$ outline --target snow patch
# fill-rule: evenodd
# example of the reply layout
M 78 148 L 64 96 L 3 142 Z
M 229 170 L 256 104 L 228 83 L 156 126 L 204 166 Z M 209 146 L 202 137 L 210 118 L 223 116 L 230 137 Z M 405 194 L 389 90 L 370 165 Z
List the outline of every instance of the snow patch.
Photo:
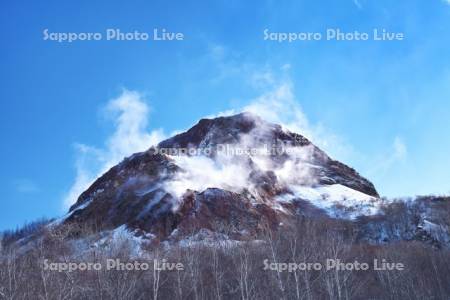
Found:
M 373 215 L 378 213 L 380 204 L 377 198 L 368 195 L 339 184 L 332 184 L 334 185 L 311 186 L 307 186 L 291 185 L 290 188 L 293 194 L 285 194 L 277 197 L 276 200 L 280 202 L 290 202 L 293 200 L 298 198 L 309 201 L 313 205 L 326 211 L 330 216 L 351 219 L 353 219 L 360 215 Z

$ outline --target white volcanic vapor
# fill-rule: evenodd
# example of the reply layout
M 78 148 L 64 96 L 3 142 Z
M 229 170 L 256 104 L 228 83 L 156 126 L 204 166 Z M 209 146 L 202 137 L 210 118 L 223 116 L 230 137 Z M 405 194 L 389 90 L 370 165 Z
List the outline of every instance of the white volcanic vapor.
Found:
M 149 116 L 149 108 L 140 94 L 134 91 L 125 90 L 119 97 L 110 101 L 106 107 L 106 111 L 113 116 L 116 130 L 108 140 L 107 145 L 105 169 L 114 165 L 125 157 L 134 153 L 146 150 L 151 146 L 156 144 L 164 138 L 162 130 L 147 132 Z
M 192 157 L 184 156 L 178 156 L 174 158 L 177 165 L 183 169 L 174 180 L 167 181 L 164 186 L 166 190 L 178 199 L 188 190 L 193 190 L 201 192 L 209 188 L 218 188 L 238 193 L 240 193 L 246 188 L 258 201 L 260 197 L 257 185 L 250 180 L 251 172 L 270 163 L 268 158 L 258 158 L 252 157 L 254 164 L 252 167 L 247 163 L 247 159 L 243 157 L 230 160 L 221 158 L 213 159 L 203 156 L 196 156 Z M 316 182 L 311 174 L 309 165 L 301 163 L 293 157 L 288 160 L 280 167 L 273 170 L 277 177 L 279 184 L 285 186 L 292 184 L 299 186 Z
M 181 196 L 189 189 L 191 190 L 202 191 L 208 188 L 221 188 L 237 192 L 241 191 L 244 187 L 248 186 L 248 176 L 251 170 L 240 159 L 232 162 L 225 155 L 220 155 L 214 160 L 205 156 L 183 156 L 174 156 L 176 164 L 184 170 L 184 172 L 180 172 L 175 180 L 167 182 L 166 189 L 172 194 L 177 197 Z
M 121 161 L 125 157 L 137 152 L 143 151 L 156 144 L 164 138 L 163 130 L 156 130 L 148 133 L 147 129 L 149 116 L 149 107 L 139 93 L 132 91 L 124 90 L 120 96 L 109 101 L 104 111 L 113 118 L 115 129 L 103 148 L 98 148 L 82 144 L 76 144 L 77 155 L 76 168 L 76 177 L 74 182 L 64 198 L 64 209 L 66 209 L 76 201 L 78 197 L 94 180 L 100 176 L 110 168 Z
M 273 123 L 280 124 L 291 131 L 300 133 L 308 138 L 312 138 L 314 134 L 308 120 L 300 106 L 295 99 L 292 85 L 288 80 L 275 86 L 270 90 L 252 101 L 249 105 L 245 106 L 242 110 L 256 114 L 265 120 Z
M 263 119 L 269 122 L 281 125 L 284 129 L 301 134 L 333 157 L 345 159 L 349 152 L 352 152 L 352 147 L 335 134 L 326 129 L 319 123 L 311 123 L 308 119 L 299 101 L 296 96 L 294 86 L 289 76 L 285 73 L 289 68 L 289 64 L 282 67 L 283 73 L 281 75 L 272 73 L 269 69 L 263 72 L 255 72 L 252 78 L 257 78 L 258 84 L 263 90 L 261 95 L 249 101 L 249 104 L 237 109 L 228 110 L 215 114 L 207 116 L 207 118 L 214 118 L 222 116 L 230 116 L 242 112 L 250 112 L 259 116 Z M 270 80 L 265 80 L 265 78 L 270 78 Z
M 319 128 L 313 128 L 310 124 L 300 105 L 296 100 L 293 89 L 293 86 L 290 80 L 283 80 L 276 83 L 272 81 L 267 84 L 261 84 L 267 87 L 266 91 L 256 98 L 251 100 L 249 104 L 237 110 L 233 109 L 228 110 L 206 116 L 208 118 L 214 118 L 224 116 L 230 116 L 242 112 L 250 112 L 269 122 L 279 124 L 293 132 L 301 133 L 304 136 L 310 139 L 319 135 L 318 134 Z M 269 71 L 270 77 L 275 77 Z M 258 77 L 263 75 L 254 75 Z M 265 76 L 269 76 L 265 72 Z
M 313 146 L 306 146 L 300 148 L 298 147 L 289 149 L 290 157 L 283 165 L 281 168 L 274 170 L 277 177 L 283 184 L 288 185 L 312 185 L 317 183 L 317 178 L 313 175 L 312 170 L 315 166 L 311 163 L 313 152 Z
M 274 172 L 277 178 L 278 184 L 285 186 L 290 185 L 311 185 L 317 182 L 311 171 L 313 148 L 312 146 L 284 148 L 289 157 L 282 163 L 275 163 L 270 155 L 273 144 L 262 145 L 256 141 L 260 138 L 271 134 L 268 124 L 257 117 L 253 119 L 257 126 L 247 134 L 241 134 L 238 143 L 224 146 L 218 151 L 214 158 L 203 155 L 186 156 L 186 155 L 172 156 L 178 166 L 182 168 L 183 172 L 178 173 L 175 179 L 166 182 L 164 188 L 178 199 L 188 190 L 203 191 L 208 188 L 219 188 L 239 193 L 246 189 L 257 199 L 259 198 L 258 184 L 252 181 L 252 173 L 257 172 L 264 173 L 268 171 Z

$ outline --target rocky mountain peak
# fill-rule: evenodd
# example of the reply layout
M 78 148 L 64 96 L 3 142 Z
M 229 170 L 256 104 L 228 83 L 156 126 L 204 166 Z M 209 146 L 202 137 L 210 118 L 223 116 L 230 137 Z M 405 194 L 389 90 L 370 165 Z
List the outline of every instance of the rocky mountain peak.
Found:
M 335 217 L 353 218 L 361 214 L 371 214 L 376 210 L 378 194 L 372 183 L 358 174 L 355 170 L 342 163 L 332 159 L 323 151 L 299 134 L 290 132 L 279 125 L 270 123 L 251 113 L 242 113 L 237 115 L 201 120 L 189 130 L 166 140 L 144 152 L 134 154 L 112 168 L 97 180 L 81 195 L 64 222 L 91 224 L 97 228 L 112 229 L 123 225 L 151 234 L 161 240 L 173 239 L 194 226 L 212 231 L 219 220 L 222 226 L 233 226 L 235 236 L 257 233 L 263 226 L 262 221 L 276 226 L 301 211 L 301 203 L 307 202 L 323 213 Z M 195 153 L 185 150 L 200 150 Z

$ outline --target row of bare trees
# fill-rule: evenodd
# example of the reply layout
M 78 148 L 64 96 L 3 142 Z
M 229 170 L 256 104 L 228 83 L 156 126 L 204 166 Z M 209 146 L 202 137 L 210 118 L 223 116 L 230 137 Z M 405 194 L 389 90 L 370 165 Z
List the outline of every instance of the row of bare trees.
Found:
M 70 230 L 46 231 L 40 238 L 19 247 L 13 244 L 0 243 L 0 299 L 240 299 L 244 300 L 257 299 L 450 299 L 450 253 L 448 249 L 437 250 L 418 242 L 402 242 L 375 246 L 355 241 L 354 228 L 343 221 L 300 219 L 291 229 L 275 232 L 267 229 L 256 241 L 238 242 L 219 241 L 212 245 L 195 242 L 186 242 L 181 245 L 145 247 L 141 256 L 136 258 L 132 243 L 126 239 L 117 239 L 104 247 L 98 246 L 88 249 L 79 246 L 77 240 L 69 238 Z M 148 261 L 165 259 L 169 262 L 182 263 L 184 270 L 130 270 L 118 271 L 105 269 L 85 271 L 53 271 L 42 268 L 44 259 L 56 262 L 68 262 L 77 261 L 106 264 L 108 258 L 116 258 L 122 261 Z M 264 270 L 264 260 L 274 263 L 324 263 L 328 259 L 338 259 L 345 262 L 359 261 L 371 264 L 370 270 L 333 270 L 321 269 L 284 271 Z M 375 258 L 393 262 L 402 262 L 406 270 L 375 271 L 372 266 Z

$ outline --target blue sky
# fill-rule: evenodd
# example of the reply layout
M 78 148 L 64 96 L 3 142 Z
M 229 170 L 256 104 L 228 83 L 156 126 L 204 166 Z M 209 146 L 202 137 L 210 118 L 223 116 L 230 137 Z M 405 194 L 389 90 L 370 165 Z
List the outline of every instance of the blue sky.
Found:
M 201 117 L 247 106 L 263 95 L 269 94 L 287 85 L 294 106 L 300 110 L 314 139 L 333 156 L 352 166 L 373 181 L 381 194 L 391 197 L 449 193 L 450 64 L 450 4 L 443 0 L 386 1 L 382 0 L 304 1 L 224 1 L 96 1 L 3 1 L 0 5 L 0 29 L 2 40 L 0 51 L 0 96 L 2 108 L 0 123 L 2 165 L 0 172 L 2 196 L 0 202 L 0 229 L 11 228 L 42 216 L 53 217 L 64 213 L 64 200 L 76 181 L 78 167 L 88 168 L 100 163 L 99 156 L 110 152 L 120 124 L 121 108 L 111 106 L 125 91 L 145 105 L 136 136 L 147 138 L 158 129 L 166 135 L 190 126 Z M 155 28 L 184 33 L 184 41 L 161 42 L 149 41 L 91 41 L 64 43 L 43 40 L 43 31 L 46 27 L 52 32 L 103 32 L 108 28 L 118 28 L 123 31 L 151 32 Z M 328 28 L 338 28 L 344 31 L 371 32 L 374 28 L 405 33 L 404 41 L 309 41 L 282 43 L 263 40 L 264 28 L 274 32 L 323 32 Z M 291 117 L 289 107 L 279 115 L 280 121 Z

